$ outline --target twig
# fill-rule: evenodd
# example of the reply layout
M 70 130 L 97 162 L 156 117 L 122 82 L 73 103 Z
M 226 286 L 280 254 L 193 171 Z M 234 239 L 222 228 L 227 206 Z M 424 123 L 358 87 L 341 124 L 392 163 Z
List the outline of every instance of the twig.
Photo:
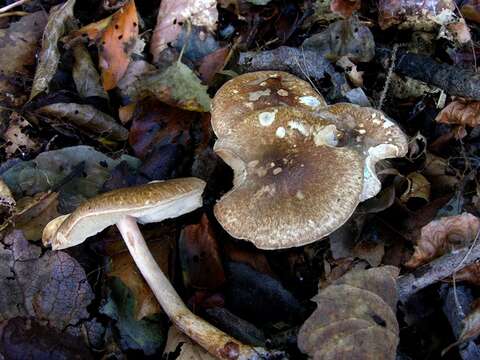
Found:
M 4 13 L 10 10 L 11 9 L 21 5 L 31 0 L 19 0 L 9 5 L 5 6 L 1 8 L 0 9 L 0 13 Z
M 8 17 L 13 16 L 25 16 L 30 14 L 30 13 L 22 11 L 11 11 L 13 12 L 9 12 L 0 14 L 0 18 Z
M 395 63 L 399 45 L 400 44 L 396 43 L 393 48 L 390 61 L 390 65 L 388 71 L 385 82 L 384 87 L 381 94 L 377 108 L 378 110 L 382 110 L 383 104 L 385 100 L 391 81 L 393 70 L 395 67 Z
M 475 242 L 475 245 L 468 248 L 464 248 L 443 256 L 417 269 L 411 273 L 403 275 L 398 279 L 397 283 L 399 291 L 399 297 L 400 301 L 405 303 L 413 294 L 451 275 L 458 270 L 459 266 L 468 266 L 480 258 L 480 244 Z

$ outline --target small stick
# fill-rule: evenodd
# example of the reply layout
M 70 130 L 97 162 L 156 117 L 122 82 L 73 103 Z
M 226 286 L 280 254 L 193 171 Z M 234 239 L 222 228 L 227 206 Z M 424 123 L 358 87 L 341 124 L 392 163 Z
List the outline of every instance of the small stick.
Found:
M 458 270 L 459 264 L 462 264 L 463 267 L 470 265 L 480 258 L 480 244 L 476 244 L 472 247 L 464 248 L 445 255 L 425 265 L 420 267 L 411 273 L 400 276 L 397 281 L 400 301 L 404 303 L 408 301 L 409 297 L 428 286 L 433 284 L 451 275 Z
M 1 8 L 0 9 L 0 13 L 4 13 L 10 10 L 11 9 L 21 5 L 31 0 L 19 0 L 9 5 L 5 6 Z
M 12 11 L 14 12 L 9 12 L 0 14 L 0 18 L 8 17 L 13 16 L 25 16 L 30 14 L 30 13 L 22 11 Z

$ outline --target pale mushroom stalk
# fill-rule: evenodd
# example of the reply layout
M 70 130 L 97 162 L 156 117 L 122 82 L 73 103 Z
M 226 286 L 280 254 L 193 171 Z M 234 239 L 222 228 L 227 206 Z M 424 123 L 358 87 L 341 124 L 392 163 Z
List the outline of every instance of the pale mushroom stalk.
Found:
M 185 178 L 151 183 L 129 188 L 119 189 L 99 195 L 83 203 L 71 214 L 61 216 L 53 220 L 45 227 L 42 237 L 44 244 L 51 244 L 54 250 L 62 249 L 77 245 L 111 225 L 117 226 L 138 268 L 165 312 L 177 327 L 211 354 L 220 359 L 251 360 L 270 359 L 282 353 L 270 352 L 264 349 L 245 345 L 210 324 L 190 311 L 175 290 L 152 256 L 137 224 L 139 222 L 144 224 L 157 222 L 182 215 L 196 209 L 202 205 L 202 195 L 205 184 L 202 180 L 194 178 Z
M 135 217 L 127 216 L 116 224 L 138 268 L 165 312 L 179 330 L 186 334 L 197 343 L 213 355 L 221 359 L 255 360 L 267 357 L 268 353 L 263 348 L 255 348 L 241 344 L 235 339 L 226 334 L 191 312 L 186 306 L 168 279 L 164 274 L 151 254 L 138 226 Z

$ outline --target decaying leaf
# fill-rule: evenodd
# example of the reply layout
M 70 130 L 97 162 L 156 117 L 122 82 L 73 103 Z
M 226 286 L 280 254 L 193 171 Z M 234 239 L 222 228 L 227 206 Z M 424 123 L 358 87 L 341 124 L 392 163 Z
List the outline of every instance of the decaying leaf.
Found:
M 298 345 L 301 351 L 308 354 L 310 358 L 318 360 L 331 359 L 395 359 L 397 346 L 399 341 L 399 328 L 395 314 L 397 299 L 396 279 L 399 270 L 391 265 L 367 270 L 356 270 L 348 273 L 320 292 L 313 299 L 317 304 L 317 308 L 302 326 L 298 335 Z
M 76 0 L 69 0 L 64 3 L 56 6 L 50 12 L 47 24 L 44 31 L 42 41 L 42 49 L 37 66 L 30 96 L 31 100 L 40 93 L 48 88 L 49 82 L 53 77 L 57 69 L 58 63 L 60 59 L 60 52 L 57 44 L 59 40 L 67 30 L 67 22 L 73 19 L 73 9 Z
M 125 6 L 113 15 L 109 24 L 103 32 L 101 39 L 101 44 L 99 47 L 99 63 L 101 70 L 102 80 L 103 86 L 105 90 L 110 90 L 114 88 L 125 73 L 130 62 L 130 57 L 135 48 L 138 37 L 138 16 L 134 0 L 130 0 Z
M 165 0 L 161 2 L 157 18 L 157 23 L 153 33 L 150 45 L 150 52 L 153 56 L 154 62 L 158 61 L 160 54 L 172 43 L 177 39 L 181 32 L 183 23 L 188 22 L 195 26 L 202 27 L 211 32 L 215 31 L 217 24 L 218 17 L 217 4 L 216 0 Z
M 153 65 L 143 60 L 135 60 L 130 63 L 124 75 L 121 80 L 117 83 L 117 87 L 120 94 L 123 97 L 125 102 L 132 100 L 136 95 L 137 91 L 136 84 L 141 78 L 143 76 L 148 73 L 152 73 L 157 69 Z
M 0 244 L 0 285 L 2 289 L 2 295 L 0 299 L 0 322 L 15 317 L 32 317 L 40 321 L 45 321 L 51 326 L 61 330 L 73 330 L 81 321 L 89 318 L 87 307 L 93 299 L 94 295 L 87 280 L 84 270 L 77 261 L 64 252 L 60 251 L 53 252 L 48 250 L 44 254 L 39 246 L 29 243 L 23 236 L 21 231 L 15 230 L 5 237 Z
M 480 219 L 468 213 L 464 213 L 460 215 L 445 217 L 438 220 L 434 220 L 422 228 L 420 237 L 417 242 L 413 256 L 405 265 L 411 268 L 417 267 L 456 248 L 461 248 L 469 245 L 476 237 L 480 229 Z
M 124 351 L 131 350 L 141 350 L 147 355 L 152 355 L 161 347 L 164 342 L 164 333 L 162 324 L 158 315 L 148 317 L 141 320 L 136 320 L 134 316 L 135 300 L 130 290 L 117 278 L 112 278 L 108 283 L 109 292 L 107 302 L 100 308 L 100 312 L 109 317 L 115 321 L 115 326 L 118 332 L 120 346 Z
M 480 125 L 480 101 L 472 101 L 468 102 L 457 100 L 450 102 L 437 116 L 436 119 L 437 122 L 448 124 L 452 124 L 464 126 L 469 126 L 474 127 Z
M 344 20 L 340 20 L 333 23 L 323 32 L 315 34 L 304 41 L 303 45 L 306 49 L 313 48 L 323 53 L 326 58 L 332 60 L 337 60 L 344 56 L 355 62 L 367 62 L 373 59 L 375 52 L 375 44 L 373 35 L 368 27 L 362 24 L 356 16 Z
M 179 238 L 179 252 L 184 282 L 187 287 L 192 287 L 196 289 L 206 289 L 211 290 L 216 289 L 223 285 L 226 279 L 223 267 L 219 253 L 218 244 L 210 224 L 206 215 L 204 213 L 200 223 L 186 226 L 182 231 Z
M 340 14 L 344 17 L 348 17 L 352 15 L 355 11 L 359 10 L 361 6 L 361 1 L 359 0 L 332 0 L 330 4 L 330 7 L 332 11 Z
M 215 75 L 223 69 L 228 58 L 231 50 L 227 47 L 223 47 L 207 55 L 202 59 L 199 68 L 200 79 L 207 84 L 211 84 L 213 80 Z
M 207 86 L 201 84 L 201 82 L 194 72 L 188 66 L 178 61 L 170 66 L 164 71 L 146 75 L 138 80 L 134 85 L 136 89 L 136 99 L 148 96 L 153 96 L 162 101 L 170 105 L 179 107 L 186 110 L 204 112 L 210 111 L 210 98 L 207 92 Z
M 111 256 L 111 264 L 110 269 L 107 274 L 110 277 L 115 277 L 121 280 L 126 287 L 131 291 L 134 301 L 133 315 L 136 321 L 161 312 L 161 308 L 157 300 L 147 284 L 138 270 L 128 250 L 125 247 L 123 250 Z M 149 248 L 155 260 L 165 274 L 168 274 L 170 257 L 175 246 L 175 238 L 171 236 L 166 236 L 169 238 L 163 238 L 158 241 L 153 242 L 149 241 Z
M 461 269 L 455 273 L 455 280 L 458 281 L 464 281 L 474 285 L 480 285 L 480 262 L 477 261 Z
M 194 343 L 185 335 L 181 332 L 175 327 L 171 326 L 168 332 L 168 336 L 166 345 L 164 351 L 163 355 L 167 360 L 174 356 L 176 360 L 215 360 L 212 356 L 202 348 Z
M 53 192 L 51 193 L 39 193 L 32 197 L 25 197 L 18 200 L 15 214 L 12 219 L 16 229 L 22 230 L 26 239 L 32 241 L 36 241 L 41 239 L 43 230 L 47 223 L 60 215 L 57 210 L 58 204 L 58 193 Z
M 8 29 L 0 32 L 0 67 L 1 71 L 0 82 L 0 102 L 6 102 L 10 105 L 18 106 L 22 105 L 26 98 L 15 94 L 17 87 L 14 80 L 18 77 L 24 77 L 31 78 L 32 74 L 31 66 L 35 64 L 35 52 L 44 27 L 46 23 L 47 17 L 44 12 L 40 11 L 22 17 L 18 22 L 12 23 Z
M 114 160 L 88 146 L 75 146 L 42 153 L 33 160 L 20 162 L 13 166 L 0 176 L 16 197 L 32 196 L 40 192 L 47 192 L 51 189 L 55 189 L 61 185 L 59 200 L 64 213 L 70 212 L 86 199 L 97 194 L 113 170 L 120 162 L 125 160 L 134 169 L 140 165 L 138 159 L 126 155 Z
M 84 98 L 93 97 L 99 97 L 108 99 L 108 95 L 101 85 L 100 77 L 96 69 L 88 52 L 83 43 L 78 43 L 73 46 L 73 53 L 75 60 L 72 70 L 72 74 L 76 88 L 80 96 Z
M 27 132 L 28 129 L 31 128 L 30 124 L 21 116 L 17 113 L 13 112 L 10 116 L 10 120 L 9 125 L 6 131 L 4 132 L 3 137 L 6 142 L 5 152 L 10 156 L 14 155 L 17 151 L 23 154 L 27 154 L 31 152 L 35 152 L 40 146 L 38 143 L 31 139 Z
M 431 185 L 429 181 L 421 174 L 417 172 L 412 172 L 406 176 L 407 186 L 404 192 L 400 197 L 400 200 L 405 203 L 411 200 L 421 200 L 422 204 L 426 204 L 430 200 Z
M 349 79 L 355 87 L 362 87 L 363 85 L 363 71 L 358 71 L 356 66 L 347 56 L 343 56 L 338 60 L 336 64 L 342 68 L 346 73 Z
M 37 110 L 39 113 L 61 119 L 65 119 L 65 123 L 78 127 L 94 135 L 98 138 L 100 137 L 118 141 L 122 141 L 128 139 L 128 130 L 121 125 L 113 118 L 90 105 L 84 105 L 72 103 L 54 103 L 56 104 L 47 105 Z
M 451 193 L 459 182 L 458 178 L 446 159 L 442 158 L 431 153 L 427 151 L 426 156 L 425 167 L 422 173 L 428 179 L 431 184 L 433 191 L 437 191 L 440 193 Z
M 460 10 L 462 14 L 466 19 L 474 21 L 478 23 L 480 23 L 480 3 L 476 0 L 466 0 L 468 1 L 463 1 L 461 4 Z

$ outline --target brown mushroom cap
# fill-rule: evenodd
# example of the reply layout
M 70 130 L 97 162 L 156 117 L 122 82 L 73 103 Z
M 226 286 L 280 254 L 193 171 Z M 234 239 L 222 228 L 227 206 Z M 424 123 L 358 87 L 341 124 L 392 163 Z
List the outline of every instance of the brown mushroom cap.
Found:
M 278 106 L 252 112 L 234 123 L 229 124 L 230 129 L 229 134 L 220 138 L 215 145 L 215 151 L 233 168 L 235 175 L 234 188 L 218 201 L 214 209 L 215 215 L 225 230 L 235 237 L 253 242 L 258 248 L 273 249 L 305 245 L 326 236 L 347 221 L 358 204 L 363 182 L 363 160 L 358 151 L 347 147 L 336 147 L 342 134 L 333 123 L 315 116 L 311 113 L 294 107 Z
M 288 106 L 307 109 L 305 110 L 317 110 L 327 105 L 323 97 L 315 91 L 309 83 L 300 79 L 297 77 L 288 73 L 280 71 L 260 71 L 256 72 L 248 73 L 236 77 L 225 83 L 217 92 L 212 102 L 212 126 L 218 137 L 228 134 L 231 125 L 252 111 L 261 110 L 265 108 L 276 106 Z
M 317 115 L 336 123 L 338 128 L 345 132 L 345 141 L 349 142 L 351 146 L 357 147 L 365 159 L 364 184 L 360 201 L 363 201 L 376 195 L 381 189 L 381 183 L 377 177 L 375 170 L 375 164 L 379 161 L 385 159 L 405 156 L 408 150 L 408 141 L 407 137 L 399 127 L 381 111 L 370 108 L 347 103 L 337 103 L 317 112 Z
M 119 189 L 99 195 L 85 202 L 69 215 L 64 215 L 51 221 L 44 230 L 43 237 L 43 243 L 51 242 L 53 249 L 61 249 L 77 245 L 89 237 L 116 223 L 127 216 L 135 217 L 139 223 L 145 223 L 158 222 L 168 218 L 179 216 L 200 207 L 202 203 L 202 193 L 206 182 L 196 178 L 184 178 L 165 181 L 157 181 L 138 186 Z

